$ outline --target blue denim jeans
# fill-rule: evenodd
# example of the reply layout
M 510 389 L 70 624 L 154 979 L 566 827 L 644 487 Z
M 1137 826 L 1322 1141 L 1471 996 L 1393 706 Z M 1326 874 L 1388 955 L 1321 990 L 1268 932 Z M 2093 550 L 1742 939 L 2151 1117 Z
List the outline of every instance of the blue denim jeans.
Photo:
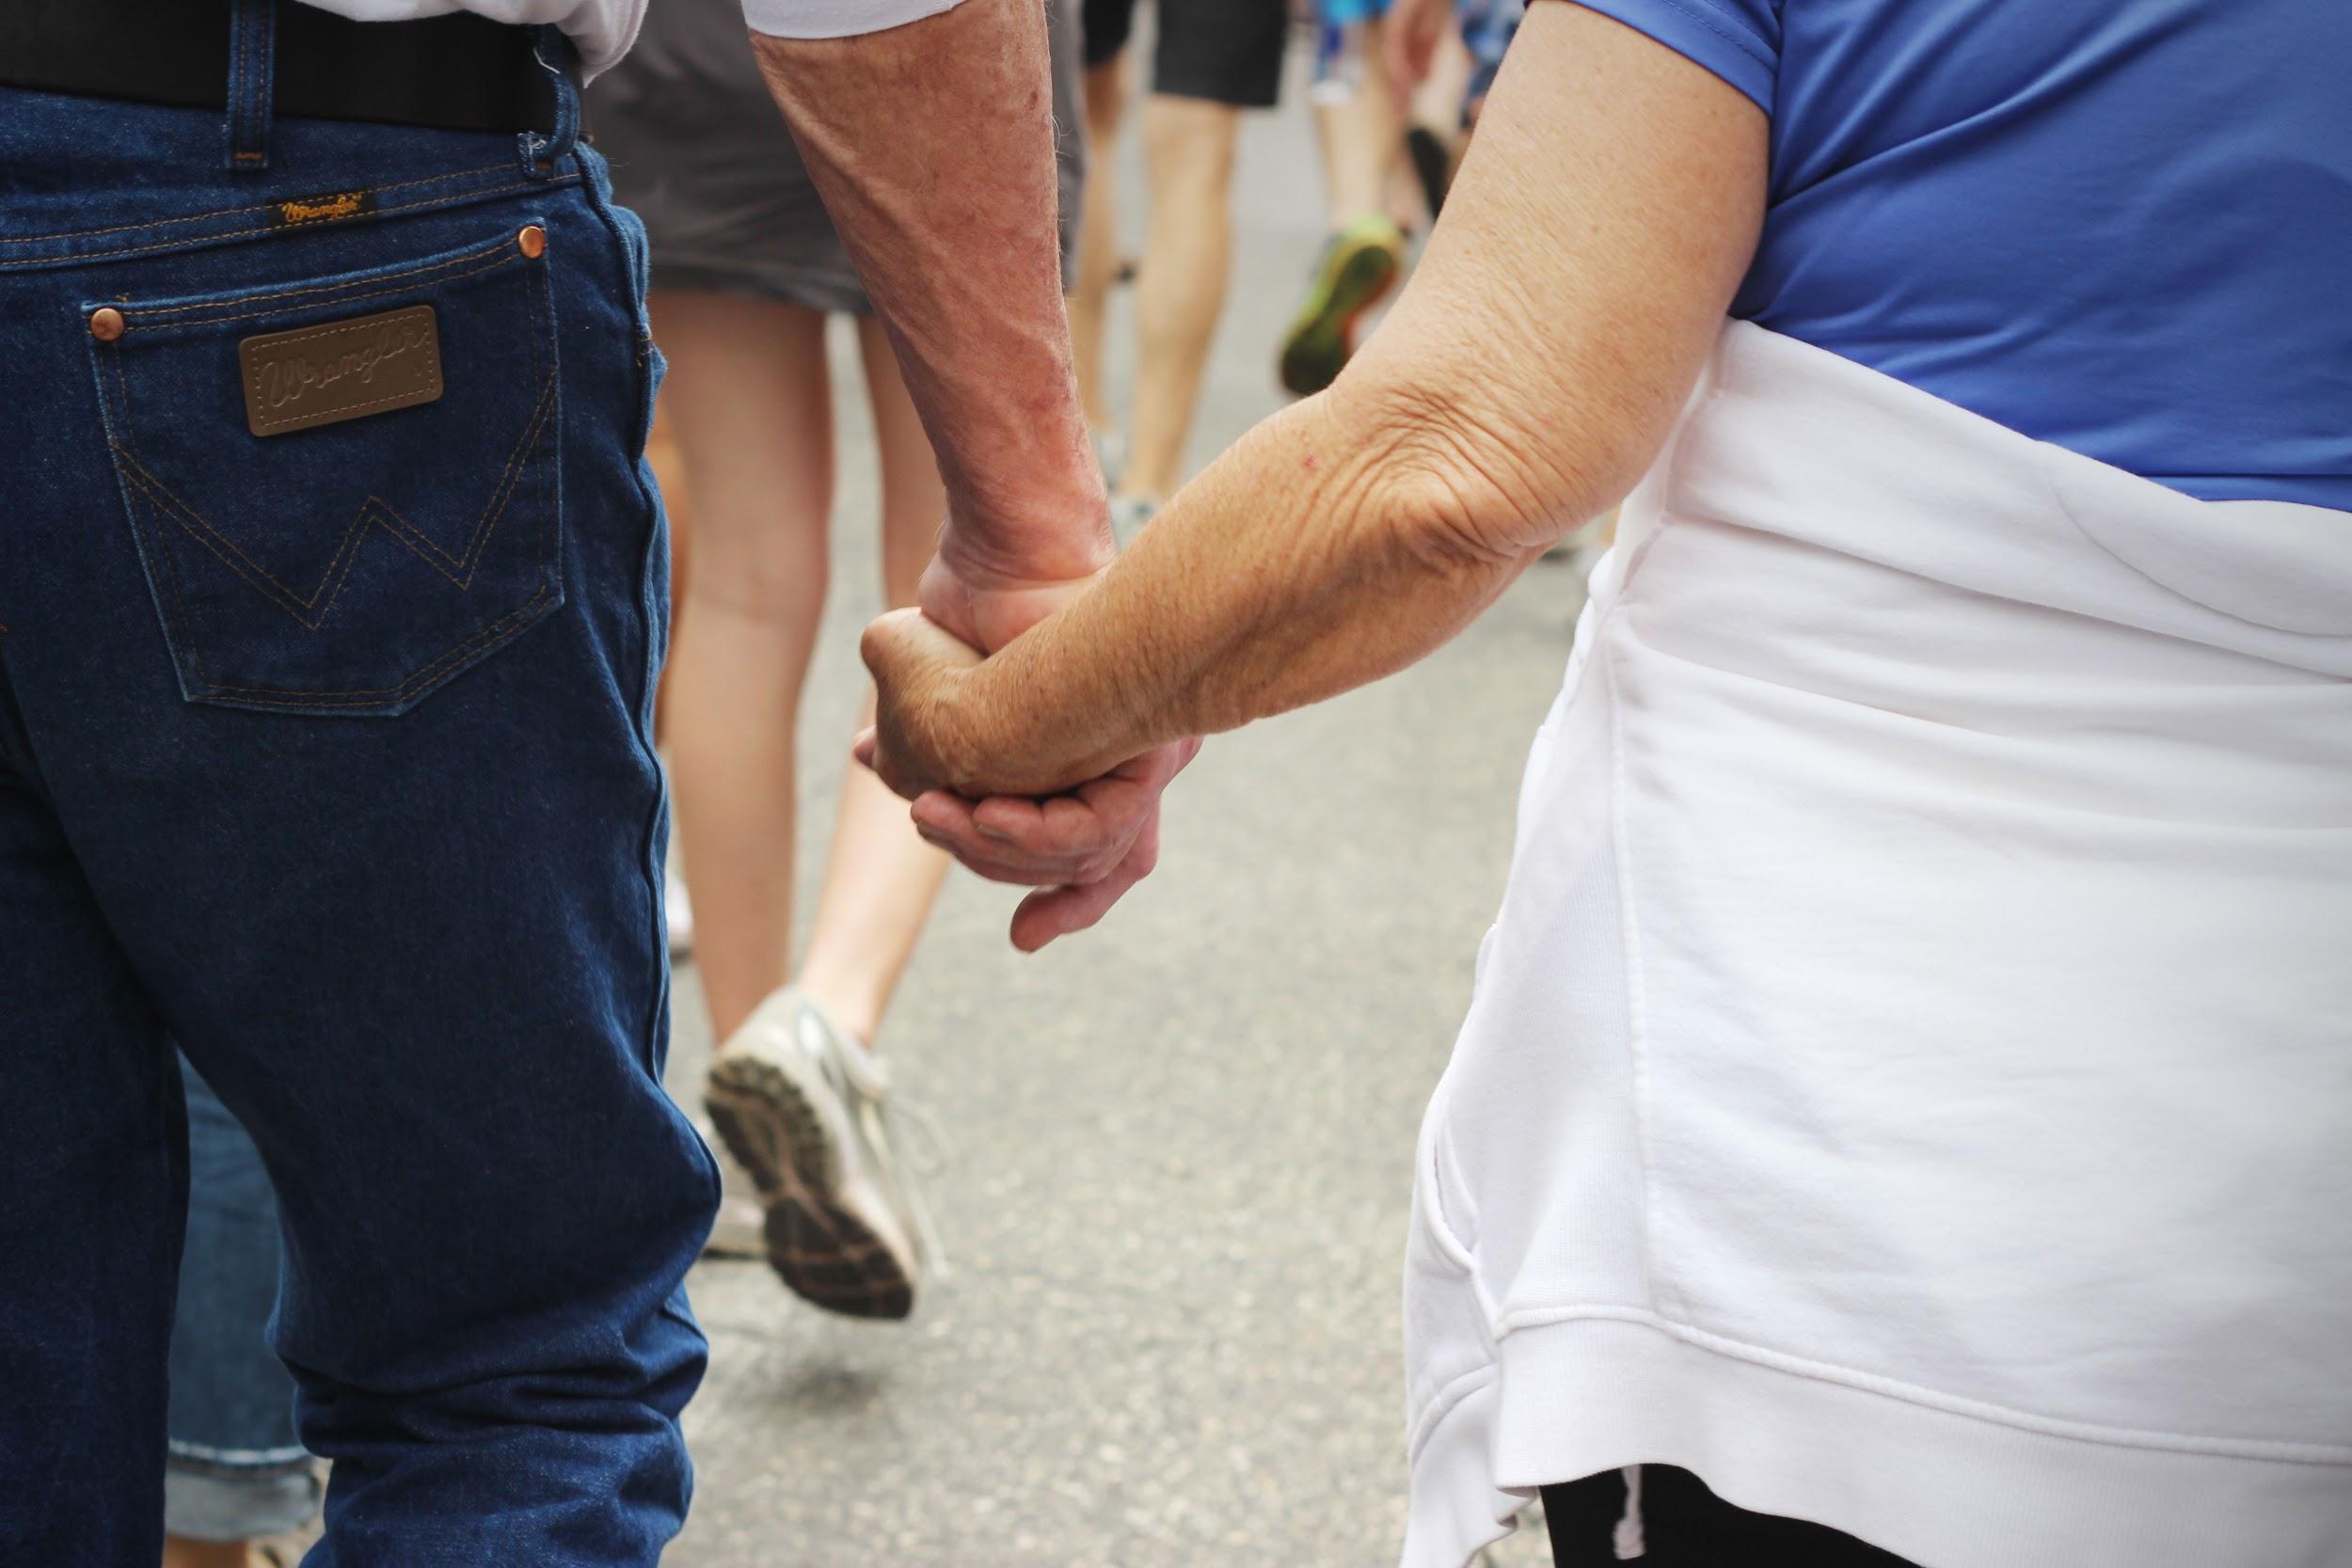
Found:
M 165 1528 L 170 1534 L 206 1541 L 246 1540 L 285 1533 L 309 1522 L 318 1505 L 315 1465 L 294 1431 L 293 1379 L 266 1342 L 266 1324 L 277 1296 L 279 1251 L 278 1208 L 257 1147 L 191 1066 L 182 1062 L 188 1124 L 188 1215 L 169 1355 L 168 1449 L 165 1486 Z
M 644 327 L 643 230 L 613 206 L 594 152 L 491 135 L 251 115 L 231 127 L 216 113 L 0 88 L 0 1562 L 152 1568 L 160 1544 L 169 1343 L 189 1150 L 175 1042 L 253 1136 L 281 1204 L 284 1265 L 270 1339 L 294 1378 L 301 1441 L 335 1465 L 314 1568 L 652 1564 L 683 1518 L 691 1479 L 677 1422 L 707 1359 L 681 1287 L 718 1201 L 710 1155 L 660 1087 L 668 993 L 660 905 L 666 800 L 649 722 L 665 633 L 666 535 L 642 452 L 659 366 Z M 356 416 L 289 429 L 289 404 Z M 363 324 L 424 308 L 435 331 Z M 425 349 L 437 400 L 414 398 Z

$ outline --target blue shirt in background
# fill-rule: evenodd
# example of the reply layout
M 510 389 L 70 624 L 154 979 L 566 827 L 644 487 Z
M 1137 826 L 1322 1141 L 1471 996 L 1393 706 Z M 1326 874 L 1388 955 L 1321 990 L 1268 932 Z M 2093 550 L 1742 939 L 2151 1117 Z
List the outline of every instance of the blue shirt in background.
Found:
M 1757 256 L 1732 307 L 1735 315 L 1836 353 L 2006 425 L 2201 498 L 2289 499 L 2352 511 L 2352 0 L 1580 0 L 1692 59 L 1753 99 L 1772 118 L 1769 205 Z

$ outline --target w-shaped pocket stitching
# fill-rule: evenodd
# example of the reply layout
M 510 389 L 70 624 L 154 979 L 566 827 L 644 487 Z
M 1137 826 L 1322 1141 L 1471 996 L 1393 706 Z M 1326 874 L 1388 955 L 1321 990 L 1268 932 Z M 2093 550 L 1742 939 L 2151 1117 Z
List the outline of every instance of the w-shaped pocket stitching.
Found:
M 560 397 L 547 261 L 520 251 L 510 230 L 498 242 L 322 279 L 294 280 L 232 294 L 119 306 L 126 325 L 117 341 L 93 343 L 109 447 L 165 637 L 188 700 L 278 711 L 389 715 L 401 712 L 561 606 Z M 372 412 L 366 401 L 342 404 L 346 419 L 263 436 L 247 431 L 237 344 L 255 335 L 314 327 L 326 339 L 340 324 L 429 305 L 446 382 L 436 400 Z

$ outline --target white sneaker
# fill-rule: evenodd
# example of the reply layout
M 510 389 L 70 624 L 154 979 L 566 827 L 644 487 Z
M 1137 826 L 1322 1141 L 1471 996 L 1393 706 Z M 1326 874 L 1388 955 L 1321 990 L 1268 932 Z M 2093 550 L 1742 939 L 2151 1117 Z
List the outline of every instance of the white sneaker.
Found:
M 895 1132 L 901 1111 L 892 1107 L 886 1068 L 795 987 L 770 996 L 719 1052 L 706 1084 L 706 1104 L 722 1139 L 755 1181 L 767 1209 L 764 1231 L 769 1260 L 788 1288 L 820 1307 L 853 1316 L 901 1320 L 911 1313 L 919 1278 L 936 1253 L 927 1212 L 909 1183 Z

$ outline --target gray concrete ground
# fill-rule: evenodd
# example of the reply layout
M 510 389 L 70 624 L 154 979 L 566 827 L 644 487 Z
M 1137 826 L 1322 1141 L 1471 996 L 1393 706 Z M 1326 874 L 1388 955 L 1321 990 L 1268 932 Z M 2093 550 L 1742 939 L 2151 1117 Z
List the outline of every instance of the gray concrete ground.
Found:
M 712 1375 L 687 1419 L 700 1471 L 693 1518 L 667 1560 L 679 1568 L 1372 1568 L 1393 1561 L 1404 1516 L 1399 1270 L 1414 1132 L 1468 994 L 1472 954 L 1502 890 L 1521 759 L 1565 663 L 1578 590 L 1566 567 L 1544 564 L 1441 656 L 1379 688 L 1214 742 L 1170 797 L 1164 866 L 1095 933 L 1026 959 L 1004 943 L 1012 896 L 961 874 L 952 881 L 883 1037 L 908 1096 L 937 1112 L 959 1148 L 930 1187 L 955 1266 L 905 1326 L 851 1324 L 800 1305 L 758 1263 L 706 1261 L 691 1287 L 713 1344 Z M 1288 109 L 1252 119 L 1240 151 L 1235 277 L 1194 449 L 1204 459 L 1277 404 L 1272 349 L 1322 238 L 1320 182 L 1300 92 Z M 857 396 L 845 397 L 834 597 L 803 731 L 808 829 L 822 830 L 859 693 L 856 630 L 873 610 L 873 482 Z M 673 1085 L 691 1104 L 709 1037 L 691 963 L 680 970 Z M 1491 1554 L 1499 1566 L 1549 1560 L 1525 1530 Z M 1120 177 L 1133 231 L 1137 186 L 1132 146 Z M 1133 318 L 1121 298 L 1116 366 L 1125 375 Z M 803 880 L 812 891 L 823 847 L 809 837 Z

